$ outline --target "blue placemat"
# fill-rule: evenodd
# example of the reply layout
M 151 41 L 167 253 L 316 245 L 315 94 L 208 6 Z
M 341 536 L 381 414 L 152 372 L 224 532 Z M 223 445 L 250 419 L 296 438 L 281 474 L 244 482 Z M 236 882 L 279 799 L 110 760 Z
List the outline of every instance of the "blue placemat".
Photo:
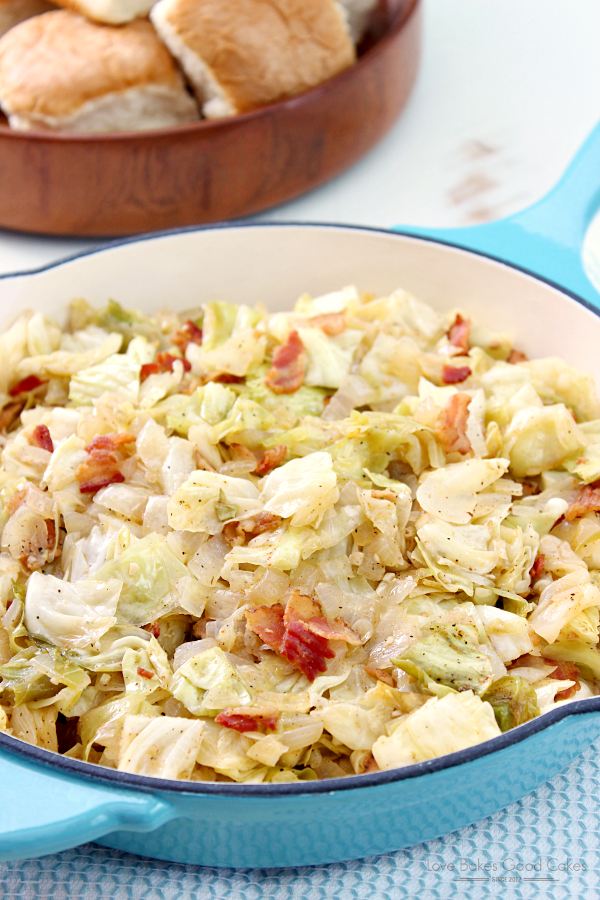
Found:
M 329 897 L 338 900 L 409 900 L 445 900 L 449 898 L 520 898 L 547 897 L 557 900 L 595 900 L 600 897 L 600 739 L 574 765 L 529 796 L 489 818 L 446 837 L 385 856 L 329 866 L 273 870 L 239 870 L 203 868 L 152 861 L 88 844 L 73 850 L 37 860 L 0 864 L 0 899 L 5 900 L 68 900 L 187 900 L 193 898 L 228 900 L 322 900 Z

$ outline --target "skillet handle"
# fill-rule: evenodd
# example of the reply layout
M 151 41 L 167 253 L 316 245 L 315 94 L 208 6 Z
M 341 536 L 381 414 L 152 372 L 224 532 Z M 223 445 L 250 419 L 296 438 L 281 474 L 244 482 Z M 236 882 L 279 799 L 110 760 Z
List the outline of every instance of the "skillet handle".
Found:
M 89 780 L 80 777 L 76 780 L 65 774 L 58 774 L 51 769 L 19 760 L 4 752 L 0 752 L 0 779 L 2 799 L 2 812 L 0 816 L 0 861 L 29 859 L 65 850 L 99 838 L 117 830 L 152 831 L 179 814 L 167 801 L 156 795 L 96 785 Z
M 600 308 L 600 295 L 585 272 L 581 257 L 586 231 L 600 204 L 600 124 L 587 139 L 556 186 L 540 201 L 508 218 L 468 228 L 439 229 L 407 228 L 396 225 L 393 230 L 433 239 L 471 249 L 513 264 L 542 277 L 579 296 L 595 307 Z

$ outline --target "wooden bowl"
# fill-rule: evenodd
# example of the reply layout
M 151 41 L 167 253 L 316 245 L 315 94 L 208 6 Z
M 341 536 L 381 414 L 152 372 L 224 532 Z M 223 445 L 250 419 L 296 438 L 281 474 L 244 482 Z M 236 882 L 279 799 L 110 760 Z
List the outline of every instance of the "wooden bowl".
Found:
M 95 135 L 11 131 L 2 119 L 0 126 L 0 227 L 44 234 L 86 236 L 121 235 L 244 217 L 293 198 L 325 182 L 357 161 L 386 133 L 406 103 L 415 80 L 420 46 L 420 0 L 384 0 L 356 64 L 331 80 L 296 97 L 233 118 L 200 122 L 168 129 Z

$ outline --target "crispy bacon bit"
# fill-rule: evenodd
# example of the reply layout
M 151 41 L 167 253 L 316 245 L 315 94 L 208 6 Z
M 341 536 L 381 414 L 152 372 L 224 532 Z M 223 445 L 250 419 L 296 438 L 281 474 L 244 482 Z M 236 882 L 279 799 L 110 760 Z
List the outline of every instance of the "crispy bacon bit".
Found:
M 363 642 L 361 636 L 346 624 L 340 617 L 336 617 L 332 622 L 323 617 L 313 617 L 306 624 L 307 629 L 312 633 L 328 640 L 339 640 L 344 641 L 351 645 L 359 645 Z
M 260 607 L 245 611 L 248 628 L 257 635 L 267 644 L 299 668 L 302 673 L 312 682 L 316 678 L 317 674 L 326 670 L 326 660 L 334 658 L 335 654 L 329 646 L 329 640 L 343 640 L 351 644 L 360 644 L 363 640 L 339 617 L 332 624 L 324 616 L 322 607 L 318 602 L 295 590 L 290 596 L 285 610 L 280 604 Z
M 379 668 L 366 665 L 364 668 L 366 673 L 372 677 L 392 687 L 396 687 L 392 674 Z
M 564 515 L 566 521 L 571 521 L 582 516 L 589 511 L 600 511 L 600 487 L 592 485 L 586 485 L 583 489 L 580 494 L 570 505 Z
M 341 334 L 346 328 L 346 318 L 345 313 L 331 313 L 313 317 L 308 320 L 308 324 L 312 327 L 320 328 L 325 334 L 331 337 Z
M 3 408 L 0 412 L 0 431 L 3 431 L 10 428 L 10 427 L 19 416 L 25 405 L 25 401 L 18 401 L 13 403 L 10 403 Z
M 191 319 L 187 319 L 182 327 L 170 335 L 170 341 L 181 349 L 184 355 L 187 347 L 191 343 L 202 345 L 203 332 Z
M 121 472 L 114 472 L 103 477 L 90 478 L 89 480 L 85 480 L 80 483 L 80 492 L 83 494 L 90 493 L 96 493 L 103 488 L 115 483 L 123 483 L 125 479 Z M 76 477 L 85 477 L 85 473 L 81 469 L 87 464 L 83 463 L 77 469 Z
M 23 393 L 26 393 L 34 390 L 47 382 L 34 375 L 30 375 L 19 381 L 9 392 L 10 397 L 16 397 Z
M 284 620 L 286 625 L 293 621 L 308 621 L 310 618 L 323 616 L 323 610 L 320 604 L 312 598 L 298 591 L 293 591 L 288 600 L 285 610 L 285 615 Z
M 455 384 L 464 382 L 471 374 L 471 369 L 467 366 L 461 367 L 457 367 L 446 365 L 444 365 L 442 375 L 442 382 L 445 384 Z
M 231 459 L 237 462 L 240 461 L 250 462 L 256 465 L 256 456 L 248 448 L 243 445 L 235 443 L 230 444 Z
M 48 547 L 52 547 L 55 543 L 56 539 L 56 530 L 54 521 L 51 519 L 46 519 L 45 522 L 47 533 Z
M 455 321 L 447 333 L 449 342 L 466 353 L 469 349 L 469 336 L 471 324 L 470 320 L 462 318 L 460 314 L 457 314 Z
M 263 642 L 277 651 L 281 651 L 283 638 L 285 629 L 284 620 L 284 607 L 280 604 L 275 604 L 271 606 L 262 606 L 246 610 L 246 619 L 248 628 L 260 637 Z
M 266 451 L 254 470 L 255 474 L 262 476 L 265 475 L 273 469 L 280 465 L 285 460 L 287 453 L 287 449 L 285 445 L 278 445 L 272 448 L 271 448 Z
M 580 670 L 574 663 L 565 661 L 558 662 L 547 658 L 543 658 L 544 663 L 555 666 L 555 671 L 548 675 L 549 678 L 559 680 L 577 680 L 580 676 Z
M 436 422 L 435 433 L 448 453 L 457 452 L 463 455 L 472 453 L 472 448 L 466 430 L 468 419 L 468 407 L 471 399 L 467 394 L 459 393 L 453 395 L 440 412 Z
M 98 435 L 87 445 L 86 449 L 88 456 L 85 462 L 81 463 L 76 472 L 76 477 L 80 484 L 80 493 L 94 493 L 111 484 L 124 482 L 124 477 L 120 470 L 122 459 L 117 453 L 119 446 L 135 442 L 135 437 L 127 432 L 104 435 Z
M 147 670 L 141 667 L 137 667 L 137 674 L 141 677 L 148 679 L 152 679 L 154 676 L 153 672 Z
M 512 348 L 506 361 L 511 364 L 515 364 L 526 361 L 528 359 L 526 355 L 520 351 Z
M 159 638 L 161 632 L 161 628 L 159 623 L 157 620 L 142 627 L 149 632 L 157 639 Z
M 85 448 L 88 453 L 98 450 L 115 450 L 125 444 L 134 443 L 136 439 L 135 436 L 127 432 L 113 433 L 105 435 L 96 435 L 89 444 Z
M 140 376 L 140 382 L 143 383 L 146 379 L 152 375 L 160 373 L 160 365 L 156 362 L 149 363 L 141 365 Z
M 167 353 L 158 353 L 155 362 L 142 365 L 140 373 L 140 381 L 143 382 L 151 375 L 156 374 L 160 374 L 168 372 L 173 372 L 174 363 L 177 361 L 181 362 L 183 366 L 183 370 L 187 372 L 191 370 L 191 364 L 187 359 Z
M 555 701 L 568 699 L 582 688 L 578 680 L 580 676 L 580 671 L 574 663 L 570 662 L 562 661 L 557 664 L 556 661 L 544 658 L 544 662 L 550 665 L 556 665 L 555 671 L 548 675 L 549 678 L 559 680 L 570 680 L 577 683 L 556 694 Z
M 6 504 L 7 509 L 11 515 L 22 505 L 26 502 L 29 486 L 28 486 L 19 490 L 10 498 Z
M 318 674 L 326 671 L 327 664 L 325 660 L 334 658 L 335 654 L 330 648 L 327 639 L 310 631 L 306 623 L 300 620 L 294 620 L 286 626 L 282 641 L 281 655 L 297 666 L 300 670 L 312 683 Z
M 530 570 L 530 574 L 532 582 L 538 579 L 541 575 L 544 569 L 545 565 L 545 557 L 542 553 L 536 557 L 536 558 Z
M 174 363 L 178 361 L 182 363 L 184 371 L 189 372 L 191 369 L 191 363 L 186 358 L 182 357 L 174 356 L 168 353 L 158 353 L 156 360 L 158 364 L 163 370 L 172 372 L 173 370 Z
M 273 709 L 265 707 L 250 708 L 242 707 L 240 708 L 226 708 L 216 717 L 215 722 L 223 726 L 237 731 L 243 733 L 250 731 L 256 731 L 261 727 L 267 730 L 273 730 L 277 727 L 278 712 Z
M 297 331 L 293 330 L 288 336 L 286 343 L 276 349 L 273 355 L 273 366 L 267 373 L 265 380 L 266 385 L 274 392 L 280 394 L 287 394 L 296 392 L 303 384 L 306 361 L 304 348 Z
M 281 521 L 281 517 L 266 511 L 261 511 L 250 517 L 241 521 L 235 520 L 227 523 L 223 529 L 223 535 L 226 540 L 233 545 L 239 545 L 243 544 L 248 536 L 255 537 L 276 527 Z
M 245 379 L 244 377 L 225 372 L 221 372 L 214 375 L 210 380 L 218 383 L 227 384 L 237 384 L 244 383 Z
M 45 450 L 51 453 L 54 451 L 54 445 L 49 430 L 45 425 L 41 424 L 36 426 L 29 438 L 29 443 L 32 445 Z

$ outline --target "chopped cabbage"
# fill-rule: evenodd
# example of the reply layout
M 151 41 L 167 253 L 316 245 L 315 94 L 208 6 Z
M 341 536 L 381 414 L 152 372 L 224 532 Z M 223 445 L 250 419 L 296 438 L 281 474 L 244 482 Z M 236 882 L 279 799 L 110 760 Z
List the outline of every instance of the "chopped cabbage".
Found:
M 79 649 L 87 647 L 95 642 L 116 623 L 115 615 L 122 587 L 120 581 L 115 578 L 108 578 L 103 584 L 101 579 L 69 583 L 50 575 L 33 572 L 29 579 L 25 601 L 25 626 L 30 633 L 62 648 Z
M 461 750 L 497 736 L 501 733 L 490 704 L 483 701 L 471 691 L 452 693 L 440 698 L 431 698 L 425 705 L 403 717 L 391 735 L 378 737 L 372 748 L 373 755 L 379 767 L 383 770 L 416 763 Z

